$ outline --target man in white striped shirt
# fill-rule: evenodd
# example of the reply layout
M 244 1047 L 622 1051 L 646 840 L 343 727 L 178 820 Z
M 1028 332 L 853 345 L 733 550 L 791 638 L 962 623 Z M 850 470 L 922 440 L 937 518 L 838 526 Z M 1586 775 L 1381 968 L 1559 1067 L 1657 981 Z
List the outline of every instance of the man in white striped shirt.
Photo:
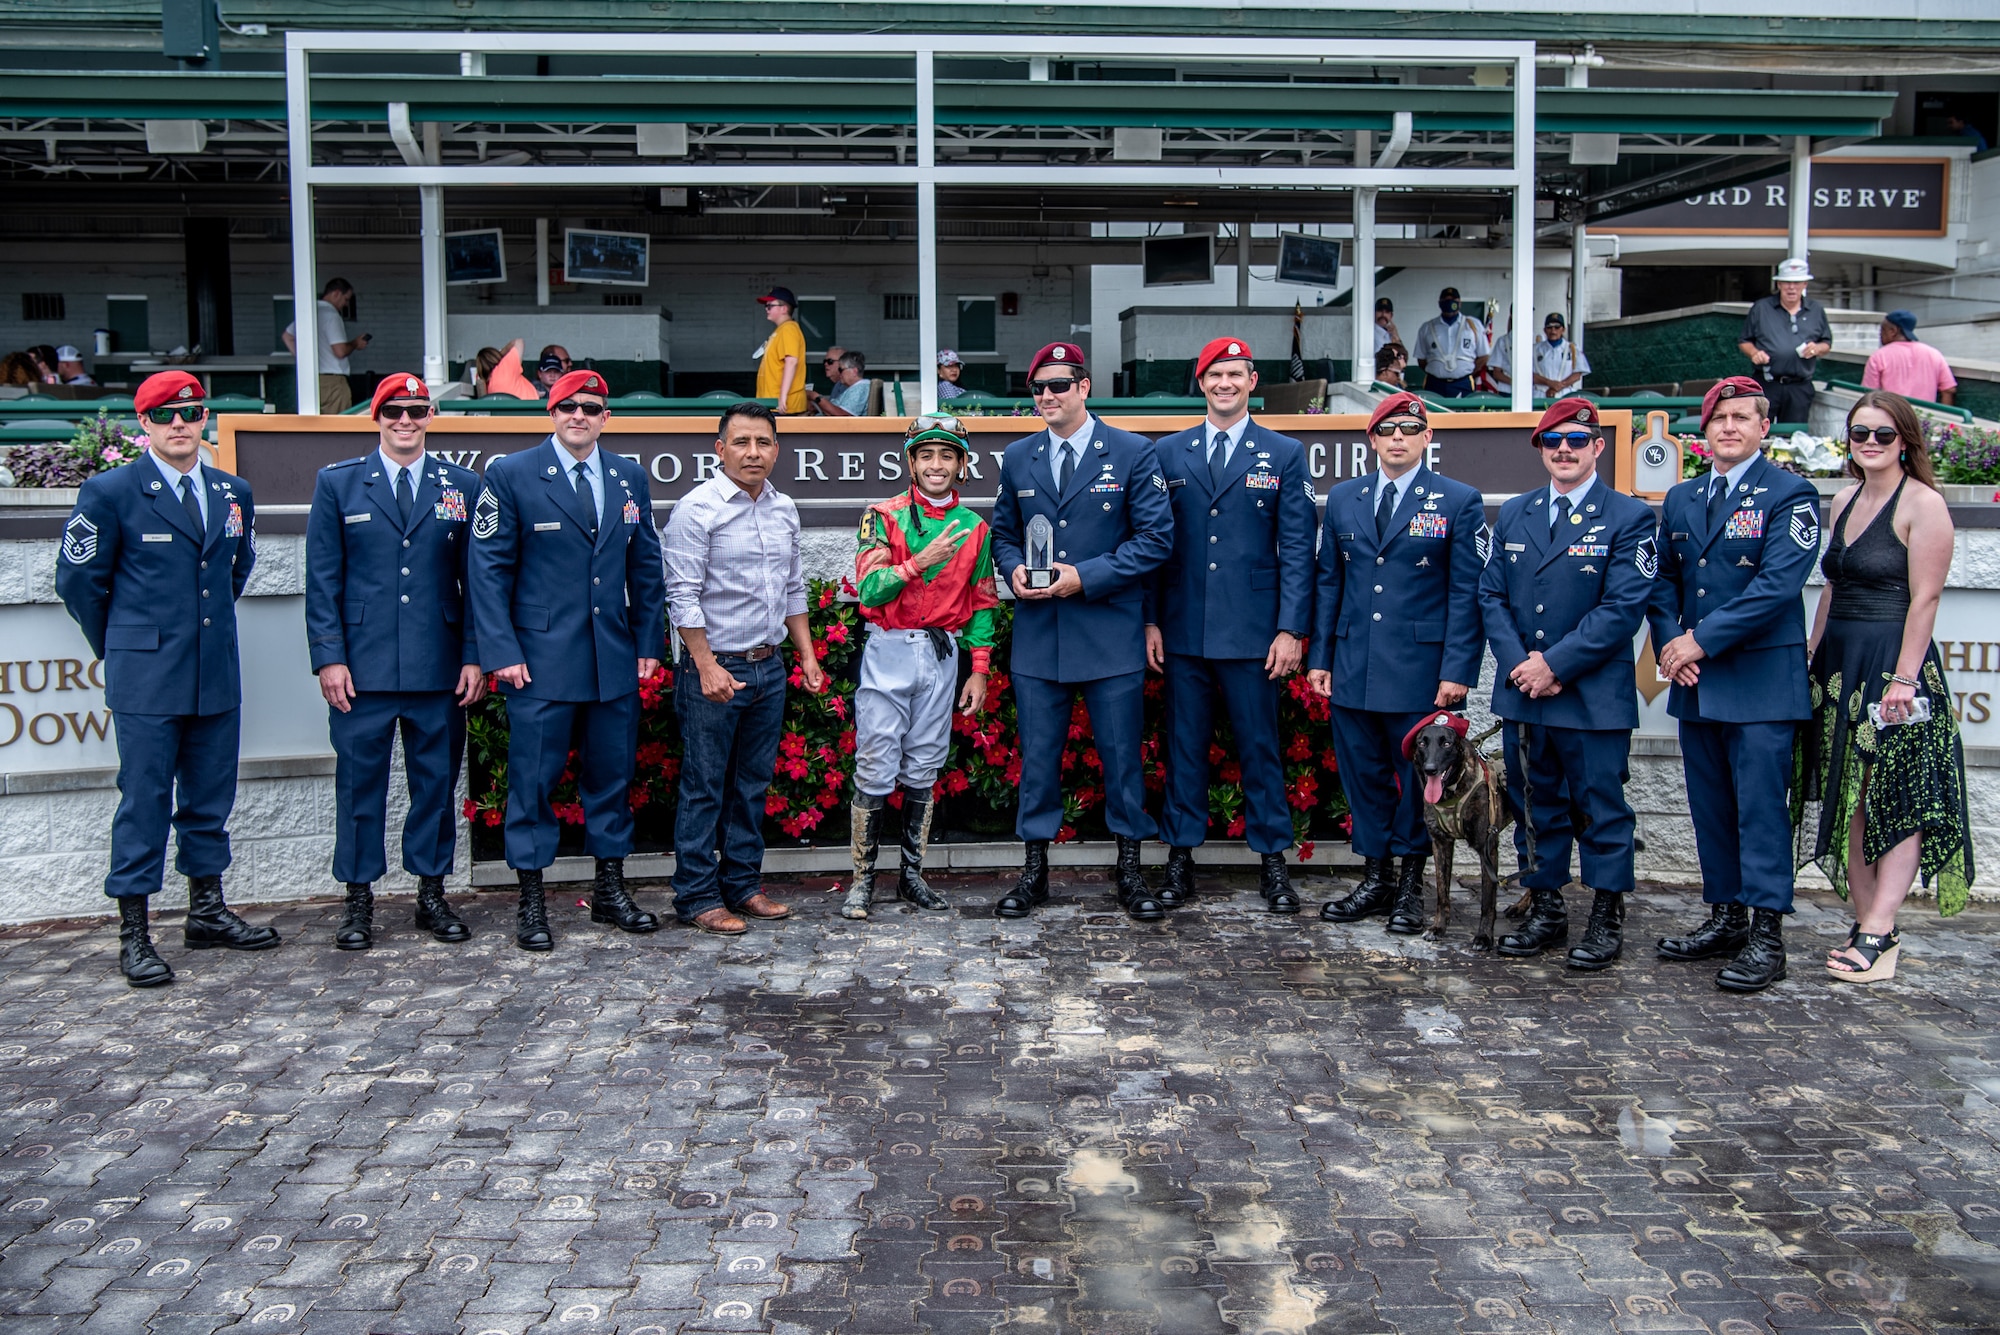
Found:
M 723 472 L 703 482 L 676 504 L 662 539 L 669 616 L 684 647 L 675 671 L 675 702 L 684 745 L 675 834 L 675 910 L 682 923 L 729 936 L 748 930 L 742 915 L 768 920 L 786 918 L 791 911 L 762 893 L 762 818 L 782 728 L 788 674 L 781 644 L 789 637 L 797 652 L 804 686 L 815 694 L 825 686 L 808 625 L 797 507 L 768 481 L 779 455 L 774 413 L 761 405 L 745 403 L 724 410 L 716 446 Z

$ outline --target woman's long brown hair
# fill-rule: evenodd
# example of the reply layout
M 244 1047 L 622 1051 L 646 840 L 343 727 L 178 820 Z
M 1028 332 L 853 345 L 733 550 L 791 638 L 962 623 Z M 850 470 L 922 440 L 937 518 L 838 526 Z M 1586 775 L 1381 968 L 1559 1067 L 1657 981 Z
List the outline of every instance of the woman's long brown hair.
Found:
M 1905 475 L 1934 490 L 1937 485 L 1921 420 L 1910 402 L 1902 396 L 1885 390 L 1873 390 L 1863 393 L 1847 414 L 1847 425 L 1851 426 L 1857 412 L 1863 408 L 1874 407 L 1888 416 L 1902 443 L 1900 466 Z M 1851 454 L 1852 444 L 1845 470 L 1849 476 L 1861 481 L 1865 474 Z

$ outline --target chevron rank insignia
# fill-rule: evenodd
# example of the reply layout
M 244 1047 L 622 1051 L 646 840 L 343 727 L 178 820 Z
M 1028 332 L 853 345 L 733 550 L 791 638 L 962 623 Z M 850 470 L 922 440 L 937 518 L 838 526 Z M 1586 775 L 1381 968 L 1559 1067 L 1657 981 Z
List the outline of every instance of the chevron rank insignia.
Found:
M 1157 473 L 1152 475 L 1151 480 L 1153 485 L 1164 494 L 1168 489 L 1167 484 L 1163 475 Z
M 1792 538 L 1802 549 L 1817 550 L 1819 543 L 1819 530 L 1817 508 L 1812 502 L 1799 502 L 1793 509 L 1790 517 L 1789 530 Z
M 88 564 L 98 551 L 99 530 L 83 513 L 76 513 L 68 522 L 63 530 L 62 551 L 64 558 L 74 564 Z
M 1635 566 L 1645 579 L 1651 580 L 1657 577 L 1658 569 L 1658 554 L 1656 538 L 1649 536 L 1641 540 L 1635 555 Z
M 1476 554 L 1481 564 L 1485 564 L 1490 560 L 1491 550 L 1491 543 L 1489 530 L 1483 524 L 1475 538 Z
M 472 526 L 473 537 L 481 540 L 490 539 L 498 534 L 500 515 L 497 499 L 489 489 L 483 489 L 476 502 Z

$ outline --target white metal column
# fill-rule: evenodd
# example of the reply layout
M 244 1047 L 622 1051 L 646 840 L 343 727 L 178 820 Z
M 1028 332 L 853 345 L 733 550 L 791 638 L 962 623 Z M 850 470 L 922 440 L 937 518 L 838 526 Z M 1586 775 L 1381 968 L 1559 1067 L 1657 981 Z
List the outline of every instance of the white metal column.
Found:
M 939 308 L 937 210 L 935 148 L 935 93 L 933 52 L 927 49 L 915 52 L 915 130 L 919 179 L 917 190 L 919 343 L 917 375 L 919 379 L 921 411 L 927 414 L 938 410 L 936 360 L 939 343 Z
M 1793 140 L 1788 201 L 1789 207 L 1788 256 L 1805 259 L 1809 251 L 1809 224 L 1811 181 L 1811 136 L 1795 136 Z
M 319 413 L 317 292 L 313 190 L 306 178 L 310 168 L 309 52 L 292 45 L 287 51 L 287 122 L 294 303 L 295 381 L 298 413 L 315 415 Z
M 1515 369 L 1511 376 L 1511 410 L 1527 413 L 1532 406 L 1533 375 L 1519 373 L 1522 364 L 1532 365 L 1533 334 L 1539 326 L 1534 317 L 1535 205 L 1535 88 L 1536 66 L 1532 48 L 1514 63 L 1514 171 L 1512 248 L 1514 329 L 1522 332 L 1515 339 L 1514 359 Z
M 424 345 L 423 378 L 434 394 L 445 384 L 447 378 L 446 341 L 446 278 L 443 234 L 444 224 L 441 186 L 419 186 L 420 204 L 422 288 L 424 316 Z
M 1570 310 L 1568 316 L 1569 336 L 1575 352 L 1582 353 L 1584 345 L 1584 330 L 1587 299 L 1586 287 L 1587 283 L 1588 249 L 1587 227 L 1579 221 L 1572 230 Z
M 1351 380 L 1365 389 L 1373 384 L 1373 311 L 1375 300 L 1375 215 L 1377 191 L 1371 187 L 1355 190 L 1353 199 L 1354 229 L 1351 293 L 1353 330 Z M 1373 135 L 1372 131 L 1356 130 L 1354 137 L 1354 164 L 1357 168 L 1369 166 L 1373 153 Z

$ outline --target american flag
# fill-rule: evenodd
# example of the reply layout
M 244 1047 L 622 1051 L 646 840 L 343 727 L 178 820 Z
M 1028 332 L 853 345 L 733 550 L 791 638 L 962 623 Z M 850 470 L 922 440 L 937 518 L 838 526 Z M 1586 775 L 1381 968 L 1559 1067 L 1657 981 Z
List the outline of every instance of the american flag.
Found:
M 1302 351 L 1302 304 L 1295 300 L 1295 305 L 1289 371 L 1289 380 L 1294 383 L 1306 380 L 1306 369 Z

